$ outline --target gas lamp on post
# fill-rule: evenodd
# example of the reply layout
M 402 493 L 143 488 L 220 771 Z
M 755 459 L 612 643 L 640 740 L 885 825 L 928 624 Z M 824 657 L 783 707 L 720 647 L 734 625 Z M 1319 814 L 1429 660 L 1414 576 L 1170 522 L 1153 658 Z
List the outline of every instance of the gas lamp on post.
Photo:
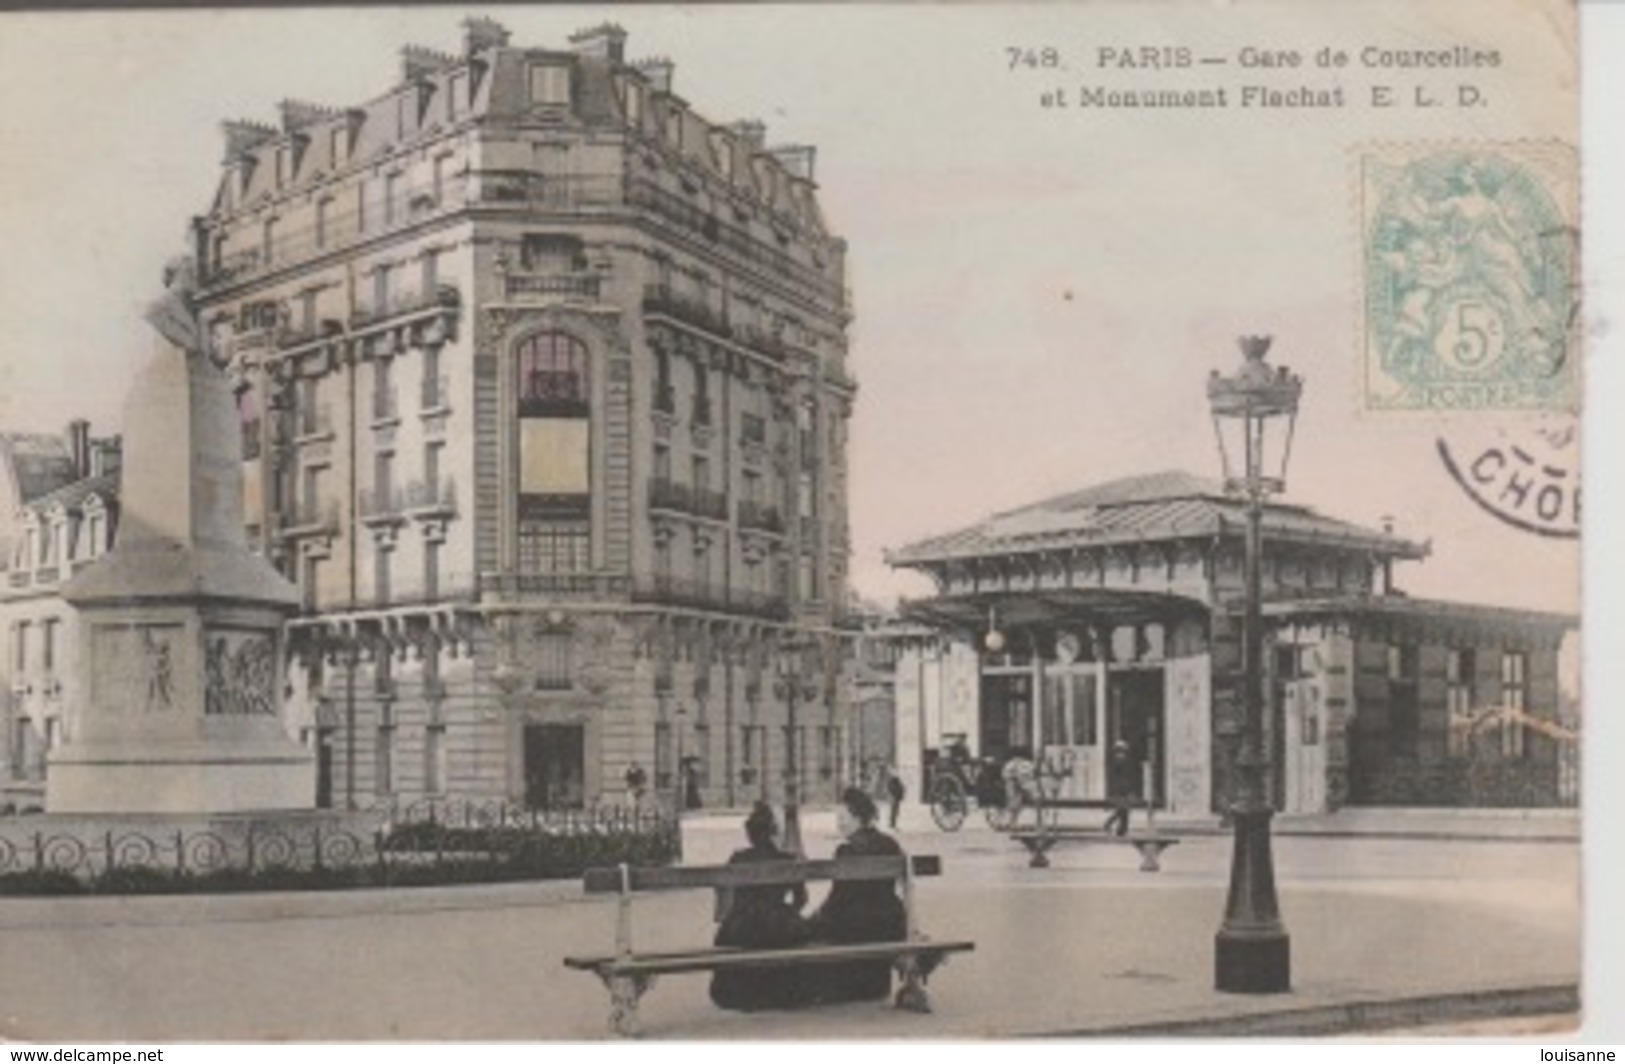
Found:
M 1290 990 L 1290 938 L 1280 918 L 1271 847 L 1272 806 L 1267 791 L 1269 758 L 1264 745 L 1263 650 L 1261 567 L 1263 507 L 1268 496 L 1283 492 L 1303 382 L 1285 367 L 1271 367 L 1264 361 L 1272 339 L 1267 336 L 1248 336 L 1239 341 L 1245 362 L 1228 377 L 1213 370 L 1206 389 L 1225 476 L 1225 491 L 1246 500 L 1245 564 L 1245 607 L 1243 623 L 1243 716 L 1230 811 L 1234 829 L 1230 886 L 1224 918 L 1215 940 L 1215 986 L 1220 992 L 1279 993 Z
M 817 685 L 807 674 L 809 643 L 792 639 L 781 644 L 776 662 L 775 693 L 786 705 L 786 729 L 783 834 L 783 849 L 798 857 L 804 856 L 799 819 L 800 785 L 798 706 L 800 702 L 810 700 L 817 695 Z

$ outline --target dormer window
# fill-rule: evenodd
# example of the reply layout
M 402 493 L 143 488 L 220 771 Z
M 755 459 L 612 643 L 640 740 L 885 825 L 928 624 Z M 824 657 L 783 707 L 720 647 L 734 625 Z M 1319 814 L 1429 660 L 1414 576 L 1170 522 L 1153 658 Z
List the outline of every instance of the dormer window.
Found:
M 537 64 L 530 67 L 530 95 L 532 103 L 540 105 L 555 106 L 565 106 L 570 102 L 570 73 L 568 65 L 556 64 Z
M 711 144 L 714 159 L 719 171 L 731 181 L 734 177 L 735 167 L 735 154 L 733 140 L 727 134 L 714 131 L 711 135 Z
M 330 145 L 333 165 L 337 167 L 347 161 L 349 144 L 349 131 L 347 127 L 341 126 L 332 130 Z
M 643 91 L 641 86 L 633 82 L 627 82 L 624 87 L 623 102 L 624 109 L 628 124 L 634 127 L 640 127 L 643 113 Z

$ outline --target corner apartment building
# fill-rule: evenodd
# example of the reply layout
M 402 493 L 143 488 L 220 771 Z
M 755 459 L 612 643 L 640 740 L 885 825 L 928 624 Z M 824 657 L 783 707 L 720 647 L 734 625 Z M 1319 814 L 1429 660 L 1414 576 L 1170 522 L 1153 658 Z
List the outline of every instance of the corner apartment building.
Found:
M 625 32 L 608 25 L 574 35 L 567 49 L 516 46 L 498 23 L 471 18 L 458 53 L 403 48 L 400 80 L 372 101 L 339 109 L 284 100 L 278 123 L 226 122 L 224 163 L 214 203 L 193 223 L 201 318 L 214 356 L 237 380 L 250 540 L 301 589 L 289 688 L 290 724 L 317 748 L 319 801 L 339 807 L 448 795 L 567 807 L 621 792 L 625 770 L 636 761 L 660 790 L 697 790 L 706 805 L 779 797 L 791 763 L 811 800 L 833 794 L 846 771 L 843 618 L 848 560 L 846 439 L 856 388 L 847 369 L 845 243 L 829 231 L 818 206 L 813 147 L 768 147 L 761 123 L 712 124 L 675 93 L 670 61 L 627 62 Z

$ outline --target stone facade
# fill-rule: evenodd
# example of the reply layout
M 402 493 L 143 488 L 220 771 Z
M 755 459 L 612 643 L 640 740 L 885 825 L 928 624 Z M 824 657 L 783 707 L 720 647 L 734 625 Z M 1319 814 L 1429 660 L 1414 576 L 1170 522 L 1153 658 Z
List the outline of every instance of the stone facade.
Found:
M 278 124 L 227 123 L 225 166 L 214 203 L 195 223 L 203 322 L 215 355 L 238 377 L 249 528 L 261 551 L 301 588 L 301 614 L 292 622 L 291 721 L 317 750 L 321 801 L 342 807 L 452 795 L 571 806 L 618 794 L 633 761 L 670 794 L 691 774 L 704 804 L 733 804 L 781 793 L 793 694 L 804 794 L 828 798 L 849 771 L 843 632 L 847 572 L 846 429 L 856 388 L 846 370 L 845 243 L 827 230 L 817 207 L 812 148 L 767 148 L 759 123 L 711 124 L 673 92 L 670 63 L 628 64 L 617 27 L 585 31 L 563 50 L 512 47 L 500 25 L 471 19 L 459 53 L 407 48 L 400 82 L 372 102 L 347 110 L 284 102 Z
M 0 809 L 43 809 L 49 753 L 77 731 L 75 708 L 83 703 L 85 670 L 80 667 L 79 617 L 59 595 L 61 584 L 112 548 L 119 518 L 119 439 L 91 437 L 89 424 L 75 420 L 61 436 L 12 433 L 0 434 L 0 627 L 7 641 L 0 659 Z

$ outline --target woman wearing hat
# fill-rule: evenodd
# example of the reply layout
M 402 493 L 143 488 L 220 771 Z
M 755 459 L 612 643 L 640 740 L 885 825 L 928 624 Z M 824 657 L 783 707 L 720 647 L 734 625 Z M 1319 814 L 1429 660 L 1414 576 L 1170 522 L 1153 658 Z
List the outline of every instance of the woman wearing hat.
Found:
M 892 880 L 858 881 L 836 881 L 822 905 L 809 921 L 816 941 L 841 944 L 899 941 L 907 936 L 906 912 Z M 834 857 L 895 856 L 904 853 L 896 841 L 876 827 L 878 808 L 868 793 L 858 788 L 846 788 L 836 809 L 837 828 L 844 840 L 836 848 Z M 891 991 L 891 962 L 881 959 L 823 965 L 808 973 L 818 978 L 813 992 L 820 1002 L 884 1000 Z
M 798 883 L 791 886 L 773 885 L 733 889 L 729 898 L 719 898 L 720 924 L 714 940 L 715 945 L 755 949 L 791 948 L 806 943 L 812 935 L 800 912 L 807 902 L 806 888 Z M 712 1001 L 721 1008 L 744 1011 L 793 1008 L 805 1003 L 808 996 L 803 973 L 794 967 L 722 970 L 714 973 L 710 990 Z M 729 864 L 794 860 L 793 856 L 776 845 L 778 826 L 771 806 L 758 801 L 744 824 L 750 846 L 732 853 Z

